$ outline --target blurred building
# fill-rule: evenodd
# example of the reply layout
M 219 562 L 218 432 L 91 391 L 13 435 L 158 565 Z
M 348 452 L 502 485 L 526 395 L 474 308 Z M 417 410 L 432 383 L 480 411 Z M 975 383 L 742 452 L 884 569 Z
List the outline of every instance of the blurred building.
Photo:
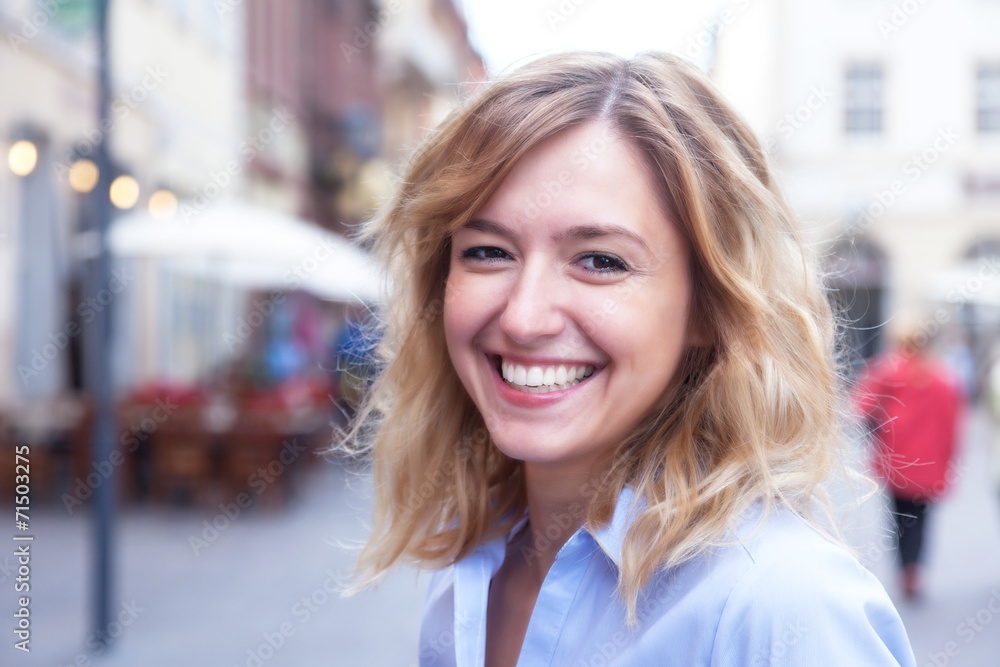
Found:
M 277 110 L 286 109 L 293 127 L 252 163 L 250 198 L 346 232 L 369 213 L 384 193 L 389 168 L 460 98 L 464 83 L 484 78 L 483 62 L 469 44 L 464 22 L 451 0 L 387 0 L 381 3 L 368 0 L 292 0 L 281 5 L 263 0 L 247 2 L 247 77 L 251 130 L 262 129 Z
M 368 21 L 370 3 L 357 1 L 321 2 L 314 0 L 294 0 L 281 4 L 260 0 L 247 2 L 247 81 L 251 131 L 265 131 L 272 116 L 281 112 L 290 118 L 290 131 L 284 132 L 252 162 L 250 198 L 254 201 L 335 227 L 340 218 L 334 197 L 342 185 L 336 172 L 337 147 L 352 143 L 356 152 L 368 159 L 380 153 L 378 126 L 379 92 L 375 81 L 375 50 L 366 48 L 348 63 L 337 44 L 352 40 L 351 29 Z
M 793 207 L 809 225 L 814 241 L 830 254 L 831 283 L 854 326 L 855 347 L 866 357 L 880 348 L 881 324 L 906 311 L 921 317 L 928 332 L 960 326 L 968 331 L 979 354 L 998 331 L 997 309 L 1000 305 L 1000 39 L 1000 3 L 966 0 L 947 2 L 866 2 L 765 0 L 756 3 L 722 2 L 710 28 L 697 51 L 712 50 L 712 75 L 765 139 Z
M 409 150 L 416 146 L 428 130 L 438 124 L 460 98 L 470 93 L 476 85 L 487 78 L 484 62 L 468 41 L 466 23 L 451 0 L 417 0 L 396 4 L 399 8 L 398 19 L 387 23 L 378 45 L 381 53 L 379 68 L 384 88 L 385 144 L 389 148 L 384 157 L 396 167 L 407 158 Z

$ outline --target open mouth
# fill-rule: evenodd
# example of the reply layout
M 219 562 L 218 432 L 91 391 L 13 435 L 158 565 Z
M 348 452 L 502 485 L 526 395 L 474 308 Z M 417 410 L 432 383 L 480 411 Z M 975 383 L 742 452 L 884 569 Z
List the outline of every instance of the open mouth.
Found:
M 527 393 L 548 393 L 568 389 L 579 384 L 592 376 L 596 369 L 593 365 L 580 364 L 570 365 L 563 364 L 557 365 L 524 365 L 503 360 L 499 355 L 494 355 L 493 360 L 500 375 L 509 386 L 519 391 Z

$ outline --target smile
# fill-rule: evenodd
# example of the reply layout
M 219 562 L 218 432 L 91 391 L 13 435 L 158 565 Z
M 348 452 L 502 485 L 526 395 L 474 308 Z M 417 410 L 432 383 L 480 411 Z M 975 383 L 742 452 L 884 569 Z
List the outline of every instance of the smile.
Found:
M 506 383 L 516 390 L 528 393 L 547 393 L 567 389 L 582 382 L 593 374 L 596 366 L 589 365 L 527 366 L 505 361 L 501 357 L 498 364 L 498 369 Z

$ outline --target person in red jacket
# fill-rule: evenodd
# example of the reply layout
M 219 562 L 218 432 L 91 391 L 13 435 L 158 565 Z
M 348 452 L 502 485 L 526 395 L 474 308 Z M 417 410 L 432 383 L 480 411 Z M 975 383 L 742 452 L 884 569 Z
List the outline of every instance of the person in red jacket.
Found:
M 904 593 L 908 598 L 915 598 L 920 592 L 920 560 L 928 508 L 949 489 L 954 476 L 952 464 L 958 433 L 958 423 L 963 401 L 961 389 L 945 366 L 932 358 L 927 349 L 928 336 L 918 330 L 900 336 L 895 349 L 873 360 L 859 379 L 855 396 L 856 407 L 871 429 L 874 446 L 874 471 L 884 482 L 893 500 Z

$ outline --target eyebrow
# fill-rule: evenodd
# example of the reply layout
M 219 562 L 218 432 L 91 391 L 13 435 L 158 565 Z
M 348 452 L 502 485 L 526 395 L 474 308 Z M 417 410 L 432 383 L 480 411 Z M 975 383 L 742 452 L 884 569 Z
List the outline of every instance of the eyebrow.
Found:
M 574 226 L 558 234 L 555 238 L 558 241 L 569 239 L 587 240 L 612 236 L 622 236 L 638 244 L 648 252 L 652 253 L 649 247 L 641 236 L 628 228 L 612 224 L 585 224 Z M 515 235 L 509 228 L 495 221 L 482 218 L 475 218 L 465 224 L 463 228 L 492 234 L 508 239 L 513 240 Z

